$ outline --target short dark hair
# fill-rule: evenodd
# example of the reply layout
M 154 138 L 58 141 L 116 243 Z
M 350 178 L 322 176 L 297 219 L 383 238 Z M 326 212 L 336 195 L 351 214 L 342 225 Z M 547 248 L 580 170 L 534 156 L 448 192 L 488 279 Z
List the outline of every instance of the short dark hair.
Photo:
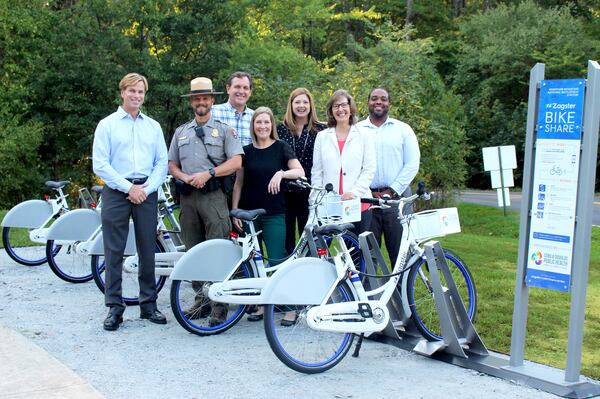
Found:
M 349 106 L 350 111 L 350 115 L 349 124 L 352 125 L 357 122 L 357 114 L 358 112 L 356 104 L 352 96 L 345 90 L 341 89 L 334 92 L 328 101 L 326 107 L 327 119 L 327 123 L 328 127 L 334 127 L 338 124 L 333 114 L 333 109 L 332 111 L 333 104 L 337 99 L 342 97 L 347 99 Z
M 388 90 L 384 87 L 383 86 L 379 86 L 374 88 L 369 92 L 368 99 L 367 99 L 369 102 L 372 93 L 376 90 L 382 90 L 386 92 L 387 93 L 388 101 L 391 102 L 391 97 Z
M 232 73 L 227 80 L 226 85 L 230 87 L 234 78 L 248 78 L 250 87 L 251 90 L 253 87 L 253 83 L 251 75 L 249 73 L 241 71 L 237 71 L 233 73 Z

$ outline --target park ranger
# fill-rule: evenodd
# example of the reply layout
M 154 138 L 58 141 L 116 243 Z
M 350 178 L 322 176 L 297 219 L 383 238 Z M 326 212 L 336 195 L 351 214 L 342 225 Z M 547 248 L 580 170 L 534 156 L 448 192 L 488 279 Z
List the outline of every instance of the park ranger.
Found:
M 235 130 L 212 117 L 211 112 L 215 94 L 222 94 L 213 90 L 212 80 L 200 76 L 190 82 L 190 93 L 181 96 L 189 98 L 191 107 L 194 112 L 194 119 L 178 127 L 172 139 L 168 154 L 169 173 L 177 180 L 177 186 L 180 192 L 181 211 L 180 216 L 183 242 L 188 250 L 204 240 L 227 237 L 231 228 L 226 192 L 229 176 L 241 167 L 243 151 Z M 195 283 L 194 288 L 197 292 L 195 304 L 186 311 L 186 317 L 193 319 L 210 316 L 210 324 L 215 325 L 225 320 L 227 310 L 224 304 L 210 303 L 201 291 L 202 283 Z

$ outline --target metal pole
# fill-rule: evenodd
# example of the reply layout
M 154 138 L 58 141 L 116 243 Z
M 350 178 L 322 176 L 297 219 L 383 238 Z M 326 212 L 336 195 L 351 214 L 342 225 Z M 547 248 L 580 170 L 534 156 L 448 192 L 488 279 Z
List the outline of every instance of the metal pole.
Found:
M 503 214 L 506 218 L 506 200 L 505 195 L 503 173 L 501 150 L 500 146 L 497 147 L 498 152 L 498 156 L 500 172 L 501 187 L 503 206 Z
M 576 219 L 572 265 L 571 301 L 569 325 L 567 359 L 565 375 L 565 382 L 579 382 L 584 325 L 586 294 L 588 277 L 592 224 L 596 163 L 600 117 L 600 65 L 594 61 L 588 61 L 588 74 L 585 97 L 582 136 L 583 136 L 578 187 Z
M 534 144 L 539 92 L 539 82 L 544 79 L 545 64 L 537 63 L 531 70 L 530 75 L 525 153 L 525 160 L 523 170 L 522 199 L 520 219 L 520 228 L 517 265 L 515 296 L 512 325 L 510 366 L 516 367 L 523 365 L 525 344 L 526 327 L 528 310 L 528 288 L 525 283 L 526 268 L 528 255 L 528 247 L 530 224 L 530 213 L 532 198 L 532 189 L 534 174 Z

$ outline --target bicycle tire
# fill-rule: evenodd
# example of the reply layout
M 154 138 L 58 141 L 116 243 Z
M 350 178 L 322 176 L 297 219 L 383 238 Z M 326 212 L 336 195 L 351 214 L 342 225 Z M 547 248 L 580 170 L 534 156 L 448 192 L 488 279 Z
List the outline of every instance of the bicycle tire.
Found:
M 425 257 L 423 256 L 409 273 L 407 284 L 407 295 L 411 312 L 411 318 L 419 331 L 428 341 L 438 341 L 443 339 L 440 326 L 438 313 L 430 284 L 425 282 L 420 278 L 419 271 L 421 268 L 427 277 L 428 273 L 428 269 Z M 474 322 L 477 308 L 477 293 L 475 283 L 471 273 L 464 261 L 453 252 L 444 248 L 444 254 L 458 290 L 466 309 L 469 318 Z M 443 286 L 445 281 L 444 277 L 440 275 Z
M 55 245 L 53 240 L 48 240 L 46 244 L 46 257 L 51 270 L 56 276 L 65 281 L 76 284 L 90 281 L 93 277 L 87 265 L 88 263 L 89 255 L 82 255 L 77 253 L 73 248 L 79 243 L 74 241 L 67 244 Z
M 232 327 L 243 317 L 246 312 L 248 305 L 228 304 L 223 304 L 227 310 L 227 314 L 224 321 L 216 324 L 212 325 L 210 315 L 212 303 L 206 294 L 199 302 L 196 302 L 197 288 L 192 285 L 194 282 L 183 280 L 173 280 L 171 286 L 170 298 L 172 311 L 177 321 L 183 328 L 192 333 L 201 336 L 217 335 L 226 331 Z M 232 279 L 241 278 L 252 278 L 255 274 L 253 268 L 247 261 L 240 265 L 237 272 L 232 277 Z M 204 282 L 197 282 L 195 283 L 204 284 Z
M 4 226 L 2 233 L 2 242 L 7 254 L 11 259 L 20 264 L 26 266 L 38 266 L 47 262 L 46 247 L 42 244 L 33 242 L 29 240 L 29 232 L 31 229 L 26 228 L 10 227 Z M 24 244 L 17 246 L 14 244 L 18 237 L 19 242 Z M 53 251 L 57 252 L 61 247 L 58 247 Z
M 342 235 L 348 249 L 350 250 L 354 247 L 354 251 L 351 252 L 353 261 L 356 268 L 361 272 L 365 272 L 365 262 L 359 247 L 359 240 L 357 236 L 353 233 L 349 231 L 345 231 Z M 306 243 L 300 250 L 300 258 L 308 256 L 309 248 Z M 332 236 L 323 236 L 324 239 L 327 246 L 329 246 L 331 242 Z
M 308 325 L 306 319 L 306 313 L 311 306 L 300 306 L 266 305 L 264 321 L 265 332 L 271 349 L 280 361 L 290 368 L 301 373 L 310 374 L 320 373 L 330 369 L 339 363 L 345 356 L 352 345 L 355 335 L 351 333 L 336 333 L 313 330 Z M 348 302 L 354 300 L 354 296 L 346 281 L 342 282 L 334 292 L 335 296 L 328 301 L 328 303 Z M 281 320 L 286 312 L 296 309 L 297 315 L 296 323 L 290 327 L 281 326 Z
M 137 278 L 137 273 L 124 273 L 125 275 L 122 281 L 123 302 L 129 306 L 134 306 L 139 305 L 139 284 Z M 96 285 L 103 294 L 105 291 L 105 283 L 103 275 L 105 271 L 104 256 L 102 255 L 92 255 L 91 260 L 91 273 Z M 165 276 L 156 276 L 156 282 L 157 294 L 159 293 L 166 283 L 167 277 Z M 158 240 L 155 245 L 155 252 L 160 253 L 164 252 L 164 248 Z M 134 292 L 137 296 L 134 296 Z

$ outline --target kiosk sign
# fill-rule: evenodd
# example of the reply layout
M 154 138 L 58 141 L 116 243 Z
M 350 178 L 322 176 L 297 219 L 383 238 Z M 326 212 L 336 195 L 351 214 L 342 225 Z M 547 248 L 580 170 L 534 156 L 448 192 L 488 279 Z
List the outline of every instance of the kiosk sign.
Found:
M 526 281 L 527 285 L 569 292 L 572 261 L 580 153 L 585 79 L 570 79 L 568 80 L 542 80 L 541 84 L 538 111 L 536 148 L 530 230 Z

